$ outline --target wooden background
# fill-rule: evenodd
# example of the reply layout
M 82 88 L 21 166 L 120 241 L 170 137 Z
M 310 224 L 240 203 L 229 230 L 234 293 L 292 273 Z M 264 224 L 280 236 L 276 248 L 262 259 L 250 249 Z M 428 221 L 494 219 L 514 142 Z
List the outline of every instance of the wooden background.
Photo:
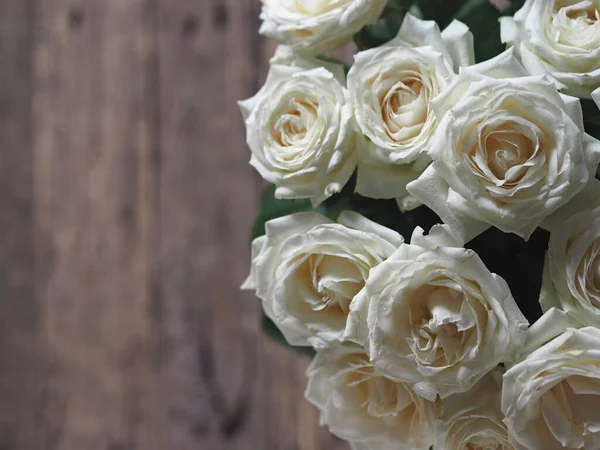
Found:
M 249 232 L 262 184 L 249 165 L 242 122 L 235 101 L 253 95 L 265 76 L 266 61 L 275 47 L 257 37 L 259 0 L 0 0 L 0 450 L 245 450 L 278 449 L 284 450 L 343 449 L 347 446 L 317 425 L 317 413 L 303 398 L 307 360 L 263 337 L 258 328 L 260 307 L 254 296 L 237 290 L 249 266 Z

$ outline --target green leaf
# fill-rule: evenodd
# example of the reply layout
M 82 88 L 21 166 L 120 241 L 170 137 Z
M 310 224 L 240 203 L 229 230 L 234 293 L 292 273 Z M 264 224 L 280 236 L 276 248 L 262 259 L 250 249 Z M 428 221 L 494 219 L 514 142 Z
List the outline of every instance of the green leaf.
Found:
M 362 28 L 358 33 L 354 35 L 354 41 L 360 51 L 380 46 L 392 39 L 395 36 L 385 24 L 376 24 L 374 25 L 368 25 Z
M 360 51 L 380 46 L 394 38 L 397 34 L 403 21 L 405 15 L 415 0 L 389 0 L 387 5 L 382 14 L 378 23 L 372 25 L 368 25 L 362 28 L 354 37 L 354 41 Z
M 449 24 L 450 24 L 457 12 L 465 2 L 464 0 L 417 0 L 416 3 L 422 13 L 424 20 L 433 20 L 437 22 L 441 29 L 443 29 Z
M 281 344 L 292 347 L 294 350 L 312 357 L 316 354 L 312 347 L 300 347 L 290 346 L 285 339 L 285 338 L 275 324 L 267 316 L 263 314 L 261 321 L 261 327 L 264 332 L 272 339 Z
M 276 199 L 274 195 L 276 189 L 274 185 L 270 185 L 264 192 L 261 198 L 259 212 L 254 222 L 252 230 L 252 240 L 260 236 L 265 234 L 265 223 L 270 220 L 297 212 L 310 211 L 313 209 L 309 199 Z
M 504 51 L 507 47 L 500 40 L 500 25 L 499 20 L 501 13 L 487 0 L 466 0 L 455 14 L 452 19 L 456 19 L 465 23 L 470 29 L 474 36 L 476 61 L 481 62 L 487 60 L 496 56 Z
M 584 121 L 589 121 L 596 122 L 600 123 L 600 109 L 593 100 L 589 99 L 581 99 L 580 101 L 582 109 Z

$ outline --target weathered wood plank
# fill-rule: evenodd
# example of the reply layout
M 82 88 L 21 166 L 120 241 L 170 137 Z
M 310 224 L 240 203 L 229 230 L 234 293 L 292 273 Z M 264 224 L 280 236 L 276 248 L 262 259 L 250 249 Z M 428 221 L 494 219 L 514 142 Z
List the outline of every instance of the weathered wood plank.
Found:
M 183 450 L 202 448 L 221 449 L 264 448 L 264 411 L 257 410 L 264 392 L 257 383 L 262 369 L 259 359 L 257 317 L 258 305 L 249 295 L 240 293 L 239 286 L 247 271 L 248 235 L 257 199 L 257 179 L 247 166 L 248 159 L 235 100 L 249 94 L 256 86 L 256 21 L 247 19 L 257 15 L 257 6 L 248 1 L 235 5 L 217 1 L 199 2 L 191 0 L 173 2 L 159 1 L 160 86 L 162 113 L 161 140 L 161 253 L 161 310 L 163 321 L 163 364 L 171 447 Z M 238 37 L 232 40 L 234 26 Z
M 161 185 L 160 207 L 161 250 L 160 293 L 163 322 L 163 365 L 171 447 L 183 450 L 200 448 L 223 449 L 311 449 L 331 448 L 332 438 L 323 430 L 315 432 L 317 413 L 303 400 L 305 359 L 263 337 L 259 329 L 260 305 L 252 294 L 239 292 L 238 287 L 248 272 L 249 262 L 248 236 L 262 182 L 248 164 L 249 154 L 245 144 L 245 133 L 236 102 L 253 94 L 262 83 L 273 44 L 264 45 L 257 35 L 259 1 L 214 0 L 203 2 L 161 0 L 159 11 L 160 84 L 162 115 L 161 128 Z
M 37 366 L 35 355 L 37 316 L 33 280 L 34 264 L 33 241 L 33 187 L 31 125 L 31 75 L 30 52 L 32 33 L 32 17 L 31 2 L 22 0 L 6 0 L 2 2 L 0 20 L 0 256 L 0 449 L 25 450 L 39 447 L 40 441 L 35 425 L 35 409 L 38 398 L 35 379 Z
M 155 343 L 155 314 L 153 308 L 155 294 L 156 208 L 156 131 L 158 127 L 154 43 L 155 13 L 151 0 L 38 0 L 36 4 L 36 41 L 33 55 L 35 67 L 34 104 L 35 141 L 37 289 L 40 307 L 40 355 L 44 363 L 43 401 L 39 406 L 40 421 L 44 431 L 44 450 L 72 450 L 163 449 L 165 442 Z

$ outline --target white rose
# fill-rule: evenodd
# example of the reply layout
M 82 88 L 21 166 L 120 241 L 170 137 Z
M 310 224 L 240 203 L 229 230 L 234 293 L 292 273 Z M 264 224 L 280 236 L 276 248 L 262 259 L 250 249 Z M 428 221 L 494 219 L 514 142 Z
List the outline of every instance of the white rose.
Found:
M 384 375 L 394 380 L 408 382 L 418 394 L 433 401 L 438 394 L 443 398 L 453 394 L 467 391 L 480 379 L 500 363 L 511 359 L 523 343 L 527 322 L 517 306 L 505 281 L 488 270 L 475 252 L 462 247 L 447 225 L 439 225 L 432 228 L 428 236 L 418 227 L 413 234 L 411 244 L 404 244 L 384 262 L 372 270 L 364 289 L 352 300 L 345 338 L 364 346 L 373 364 Z
M 591 91 L 600 86 L 600 0 L 527 0 L 522 8 L 512 17 L 501 18 L 501 40 L 515 46 L 524 65 L 531 74 L 549 74 L 566 88 L 566 93 L 579 97 L 589 98 Z
M 549 247 L 545 263 L 543 285 L 540 300 L 544 310 L 557 305 L 564 311 L 577 317 L 588 324 L 600 325 L 600 207 L 580 212 L 554 228 L 551 233 Z M 595 194 L 600 205 L 600 188 Z
M 291 345 L 321 348 L 337 344 L 342 340 L 351 300 L 363 287 L 370 270 L 389 257 L 404 240 L 398 233 L 375 223 L 357 213 L 346 211 L 341 214 L 336 223 L 317 213 L 298 213 L 272 220 L 266 223 L 266 235 L 255 239 L 252 245 L 252 260 L 251 273 L 242 288 L 256 290 L 256 295 L 262 299 L 265 313 L 278 327 Z
M 436 428 L 434 450 L 482 450 L 486 449 L 507 450 L 514 450 L 508 439 L 508 434 L 506 426 L 503 422 L 504 416 L 500 407 L 503 369 L 499 368 L 494 370 L 477 383 L 472 389 L 465 393 L 451 396 L 444 400 L 441 407 L 442 411 L 441 416 L 436 423 Z
M 348 74 L 348 88 L 356 119 L 362 133 L 369 138 L 369 143 L 359 154 L 358 174 L 356 192 L 367 197 L 378 198 L 396 198 L 406 195 L 406 184 L 418 177 L 430 162 L 427 151 L 438 122 L 430 106 L 430 100 L 444 90 L 455 76 L 455 68 L 474 63 L 473 36 L 465 25 L 455 20 L 443 33 L 434 21 L 423 21 L 407 14 L 396 38 L 382 46 L 355 54 L 355 62 Z
M 514 233 L 526 239 L 548 216 L 570 200 L 593 179 L 600 159 L 600 142 L 584 132 L 581 107 L 578 99 L 560 94 L 544 77 L 531 77 L 514 57 L 511 49 L 489 61 L 465 68 L 448 89 L 433 101 L 434 110 L 440 122 L 430 146 L 429 154 L 433 162 L 420 178 L 407 186 L 409 193 L 434 210 L 453 230 L 462 242 L 467 242 L 492 225 L 507 233 Z
M 260 17 L 263 21 L 259 33 L 274 38 L 289 45 L 296 51 L 304 54 L 317 55 L 339 46 L 351 40 L 353 35 L 359 31 L 364 25 L 375 23 L 381 14 L 388 0 L 262 0 L 262 11 Z
M 317 353 L 307 372 L 309 380 L 305 395 L 307 399 L 321 410 L 321 423 L 328 425 L 331 432 L 342 438 L 353 442 L 353 449 L 370 450 L 428 450 L 433 443 L 433 429 L 437 405 L 422 398 L 413 392 L 409 385 L 391 380 L 383 376 L 371 365 L 367 356 L 360 347 L 343 345 L 332 349 Z
M 252 153 L 250 162 L 266 180 L 277 186 L 275 195 L 279 198 L 311 198 L 313 205 L 317 205 L 335 193 L 339 192 L 351 176 L 356 166 L 358 148 L 362 145 L 363 138 L 357 132 L 344 83 L 343 69 L 333 64 L 326 64 L 327 68 L 314 66 L 314 62 L 284 54 L 283 49 L 276 53 L 265 84 L 255 96 L 240 103 L 246 126 L 248 144 Z
M 516 450 L 550 450 L 566 448 L 592 450 L 600 449 L 600 330 L 592 327 L 578 329 L 570 329 L 532 353 L 523 360 L 508 370 L 504 376 L 502 407 L 508 429 L 510 441 Z
M 592 98 L 595 102 L 599 109 L 600 107 L 600 88 L 599 88 L 592 93 Z

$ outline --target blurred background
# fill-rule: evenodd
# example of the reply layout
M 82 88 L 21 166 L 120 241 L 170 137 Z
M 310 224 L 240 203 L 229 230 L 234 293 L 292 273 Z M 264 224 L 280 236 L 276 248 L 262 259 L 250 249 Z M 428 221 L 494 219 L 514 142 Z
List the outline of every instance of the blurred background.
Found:
M 303 400 L 307 359 L 260 334 L 260 304 L 252 294 L 238 291 L 249 267 L 249 236 L 263 182 L 250 167 L 243 126 L 236 102 L 253 94 L 262 82 L 274 45 L 258 38 L 260 2 L 251 0 L 0 0 L 0 450 L 253 450 L 266 449 L 301 450 L 346 448 L 317 425 L 317 412 Z
M 260 304 L 252 294 L 238 291 L 249 267 L 249 235 L 263 183 L 249 165 L 244 129 L 236 102 L 255 93 L 262 83 L 275 45 L 258 37 L 259 0 L 0 0 L 0 450 L 315 450 L 348 448 L 318 425 L 317 411 L 303 399 L 307 358 L 273 342 L 260 332 Z

